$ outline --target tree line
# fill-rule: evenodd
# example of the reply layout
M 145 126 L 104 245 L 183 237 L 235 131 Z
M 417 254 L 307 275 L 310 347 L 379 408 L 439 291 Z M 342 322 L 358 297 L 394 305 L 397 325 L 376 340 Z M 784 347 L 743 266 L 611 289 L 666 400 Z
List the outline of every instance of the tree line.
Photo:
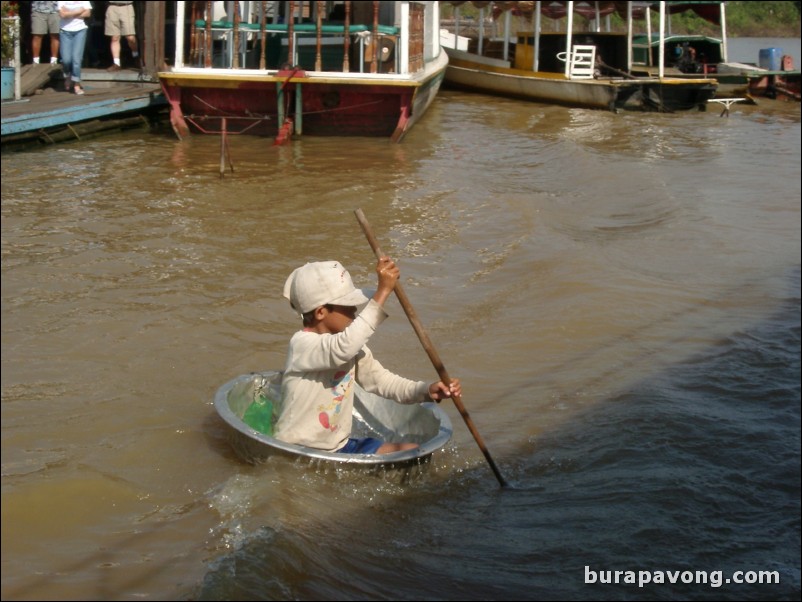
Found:
M 726 5 L 727 37 L 800 37 L 800 16 L 802 9 L 800 1 L 728 1 Z M 688 34 L 718 36 L 720 32 L 720 27 L 701 18 L 689 10 L 682 13 L 670 15 L 670 31 L 675 34 Z M 479 10 L 467 1 L 459 7 L 461 18 L 478 19 Z M 611 30 L 617 32 L 626 31 L 625 21 L 618 15 L 612 14 L 610 20 Z M 441 14 L 446 19 L 453 18 L 454 6 L 445 1 L 441 6 Z M 659 25 L 657 11 L 652 11 L 653 32 Z M 549 25 L 544 25 L 544 29 L 549 29 Z

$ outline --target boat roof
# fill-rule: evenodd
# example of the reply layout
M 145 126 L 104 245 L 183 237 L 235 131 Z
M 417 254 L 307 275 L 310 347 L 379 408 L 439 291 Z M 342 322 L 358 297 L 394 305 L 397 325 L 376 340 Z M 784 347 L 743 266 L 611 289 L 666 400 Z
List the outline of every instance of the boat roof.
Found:
M 623 2 L 607 1 L 597 2 L 573 2 L 574 12 L 592 19 L 597 12 L 603 17 L 616 11 L 622 18 L 626 17 L 628 8 L 631 8 L 633 19 L 645 19 L 646 9 L 658 11 L 662 2 L 650 1 Z M 673 14 L 691 10 L 700 17 L 712 23 L 720 24 L 721 12 L 721 5 L 726 4 L 724 0 L 716 1 L 668 1 L 664 3 L 666 11 Z M 525 15 L 532 14 L 535 3 L 530 1 L 517 2 L 469 2 L 480 8 L 490 4 L 494 15 L 498 15 L 508 10 L 512 10 Z M 541 13 L 545 16 L 555 19 L 566 17 L 568 2 L 564 1 L 541 2 Z M 460 2 L 452 2 L 452 4 L 463 4 Z
M 712 44 L 721 44 L 723 39 L 710 36 L 702 35 L 678 34 L 670 34 L 663 37 L 664 43 L 699 42 L 706 42 Z M 637 34 L 633 36 L 633 42 L 643 43 L 649 38 L 648 34 Z M 660 37 L 659 32 L 652 32 L 650 45 L 658 45 L 660 41 Z

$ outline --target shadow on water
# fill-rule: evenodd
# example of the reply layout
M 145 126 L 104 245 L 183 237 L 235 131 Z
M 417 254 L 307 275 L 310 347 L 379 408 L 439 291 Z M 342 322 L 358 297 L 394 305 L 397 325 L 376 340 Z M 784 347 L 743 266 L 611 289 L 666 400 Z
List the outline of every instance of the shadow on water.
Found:
M 800 359 L 787 351 L 800 348 L 799 271 L 792 278 L 794 291 L 776 314 L 752 329 L 736 332 L 690 359 L 680 361 L 653 378 L 577 413 L 570 422 L 539 436 L 519 451 L 517 461 L 501 463 L 513 489 L 499 489 L 486 466 L 473 466 L 424 481 L 387 500 L 375 495 L 376 483 L 343 481 L 330 503 L 343 505 L 357 519 L 321 524 L 309 516 L 302 529 L 267 519 L 212 565 L 193 600 L 310 599 L 443 599 L 462 600 L 595 599 L 658 600 L 683 599 L 800 599 Z

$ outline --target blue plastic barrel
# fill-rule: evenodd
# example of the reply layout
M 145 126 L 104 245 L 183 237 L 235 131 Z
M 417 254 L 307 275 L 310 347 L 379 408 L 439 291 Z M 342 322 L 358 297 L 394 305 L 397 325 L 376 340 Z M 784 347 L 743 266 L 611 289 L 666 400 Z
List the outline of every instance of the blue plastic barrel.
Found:
M 781 71 L 781 59 L 783 52 L 782 48 L 768 48 L 759 50 L 759 67 L 773 71 Z
M 11 67 L 4 67 L 2 69 L 2 89 L 1 87 L 2 95 L 2 100 L 9 100 L 14 99 L 15 69 Z

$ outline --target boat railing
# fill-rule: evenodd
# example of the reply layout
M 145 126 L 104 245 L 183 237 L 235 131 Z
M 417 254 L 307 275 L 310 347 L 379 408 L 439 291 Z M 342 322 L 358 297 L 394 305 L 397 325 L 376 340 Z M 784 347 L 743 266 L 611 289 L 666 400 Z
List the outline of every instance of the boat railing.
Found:
M 218 3 L 178 0 L 176 12 L 176 53 L 173 70 L 194 69 L 285 71 L 289 66 L 305 72 L 390 74 L 404 76 L 423 72 L 430 61 L 441 54 L 432 27 L 438 13 L 431 3 L 413 2 L 344 2 L 328 7 L 329 3 L 287 2 L 285 14 L 280 15 L 266 3 L 226 2 L 224 15 L 219 17 Z M 259 4 L 260 10 L 251 10 L 251 4 Z
M 357 72 L 399 72 L 398 54 L 395 50 L 399 33 L 398 27 L 379 25 L 374 27 L 362 24 L 348 25 L 347 30 L 344 25 L 326 24 L 321 26 L 305 23 L 295 24 L 291 27 L 286 24 L 266 24 L 263 29 L 259 23 L 240 23 L 237 29 L 239 33 L 238 41 L 234 41 L 234 23 L 229 21 L 213 21 L 209 28 L 205 20 L 199 19 L 192 24 L 200 35 L 201 43 L 191 62 L 196 66 L 207 66 L 207 56 L 216 67 L 229 68 L 246 67 L 254 49 L 260 50 L 262 38 L 267 50 L 271 52 L 271 61 L 266 61 L 265 68 L 279 68 L 284 62 L 307 70 L 326 71 L 341 70 L 350 72 L 350 44 L 355 40 L 358 50 Z M 212 41 L 222 41 L 224 48 L 221 53 L 214 54 Z M 248 41 L 254 38 L 260 41 L 252 48 L 248 49 Z M 238 62 L 234 57 L 234 47 L 237 46 Z M 378 39 L 378 44 L 372 43 L 375 35 Z M 294 56 L 289 59 L 289 48 Z M 264 32 L 263 38 L 256 37 Z M 343 48 L 341 55 L 337 48 Z

